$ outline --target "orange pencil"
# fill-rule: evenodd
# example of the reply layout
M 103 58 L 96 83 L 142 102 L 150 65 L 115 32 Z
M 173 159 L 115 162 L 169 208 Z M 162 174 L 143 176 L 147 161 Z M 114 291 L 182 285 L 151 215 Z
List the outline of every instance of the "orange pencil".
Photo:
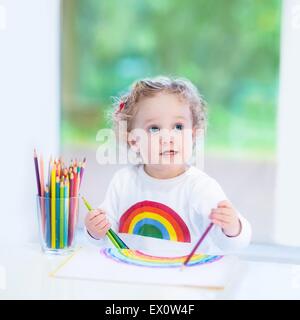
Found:
M 74 178 L 73 185 L 74 183 L 73 188 L 73 195 L 75 198 L 76 194 L 76 189 L 78 177 L 77 172 L 77 167 L 74 167 L 73 170 Z
M 68 177 L 68 169 L 66 168 L 64 168 L 63 174 L 65 178 Z

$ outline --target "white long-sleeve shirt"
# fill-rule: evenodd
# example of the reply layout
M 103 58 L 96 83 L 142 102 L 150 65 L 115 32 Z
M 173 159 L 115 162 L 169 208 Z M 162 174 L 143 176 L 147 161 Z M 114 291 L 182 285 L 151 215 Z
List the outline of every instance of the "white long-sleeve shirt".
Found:
M 164 248 L 172 248 L 180 246 L 188 251 L 196 243 L 211 221 L 208 217 L 212 209 L 217 207 L 218 203 L 223 200 L 228 200 L 220 185 L 212 178 L 192 165 L 182 174 L 173 178 L 165 179 L 153 178 L 144 171 L 144 165 L 130 165 L 117 171 L 114 175 L 107 190 L 104 200 L 99 207 L 105 211 L 114 231 L 122 238 L 131 249 Z M 242 228 L 240 234 L 235 237 L 229 237 L 224 234 L 221 228 L 215 225 L 205 239 L 198 251 L 209 253 L 215 253 L 231 251 L 242 248 L 248 245 L 251 239 L 251 227 L 248 221 L 238 212 Z M 95 240 L 88 235 L 91 241 L 99 245 L 110 246 L 110 241 L 106 238 L 99 240 Z

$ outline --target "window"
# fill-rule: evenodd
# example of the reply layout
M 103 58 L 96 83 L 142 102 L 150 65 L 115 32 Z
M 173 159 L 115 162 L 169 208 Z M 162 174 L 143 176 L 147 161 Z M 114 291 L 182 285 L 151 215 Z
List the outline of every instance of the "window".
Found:
M 63 101 L 62 138 L 64 147 L 69 150 L 74 147 L 86 150 L 87 146 L 97 146 L 95 138 L 97 130 L 108 125 L 105 118 L 106 110 L 111 106 L 111 97 L 123 91 L 137 78 L 162 74 L 185 76 L 195 83 L 208 101 L 209 109 L 209 123 L 206 147 L 205 170 L 219 181 L 230 199 L 251 222 L 254 229 L 254 237 L 256 241 L 272 241 L 276 162 L 276 122 L 279 70 L 280 25 L 281 15 L 281 0 L 262 1 L 256 0 L 210 1 L 206 0 L 192 1 L 168 0 L 162 1 L 114 0 L 110 1 L 88 0 L 79 0 L 73 1 L 63 0 Z

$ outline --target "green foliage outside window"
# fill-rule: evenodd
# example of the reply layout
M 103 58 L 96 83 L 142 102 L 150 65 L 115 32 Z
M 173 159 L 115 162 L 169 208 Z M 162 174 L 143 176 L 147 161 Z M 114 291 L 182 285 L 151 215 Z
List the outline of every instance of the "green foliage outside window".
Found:
M 209 122 L 207 141 L 207 151 L 258 157 L 272 157 L 275 151 L 276 137 L 276 117 L 278 82 L 281 0 L 189 0 L 185 1 L 177 0 L 122 0 L 101 1 L 97 0 L 63 0 L 63 28 L 63 68 L 63 108 L 62 137 L 64 143 L 73 143 L 96 144 L 95 136 L 98 129 L 108 125 L 105 118 L 105 112 L 111 105 L 112 97 L 127 89 L 132 82 L 139 78 L 158 75 L 166 75 L 187 77 L 196 84 L 208 102 Z

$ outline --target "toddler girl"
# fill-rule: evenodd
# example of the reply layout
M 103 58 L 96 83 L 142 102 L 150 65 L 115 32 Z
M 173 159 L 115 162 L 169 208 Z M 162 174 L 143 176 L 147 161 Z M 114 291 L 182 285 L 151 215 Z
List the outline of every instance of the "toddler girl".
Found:
M 129 149 L 136 154 L 139 160 L 139 164 L 131 164 L 117 171 L 110 182 L 105 198 L 99 208 L 88 213 L 85 220 L 85 224 L 88 235 L 100 244 L 107 244 L 105 235 L 110 227 L 118 233 L 131 249 L 154 244 L 161 248 L 167 243 L 187 243 L 191 245 L 197 241 L 209 224 L 213 222 L 214 226 L 201 246 L 200 251 L 207 252 L 213 247 L 222 250 L 234 250 L 244 247 L 249 244 L 251 236 L 251 227 L 247 220 L 238 212 L 227 198 L 221 187 L 216 181 L 201 170 L 189 163 L 192 156 L 197 136 L 205 131 L 206 123 L 206 109 L 204 100 L 192 83 L 184 79 L 173 79 L 165 77 L 146 79 L 136 82 L 128 93 L 120 98 L 112 115 L 115 129 L 117 133 L 121 122 L 125 123 L 127 127 L 125 139 Z

